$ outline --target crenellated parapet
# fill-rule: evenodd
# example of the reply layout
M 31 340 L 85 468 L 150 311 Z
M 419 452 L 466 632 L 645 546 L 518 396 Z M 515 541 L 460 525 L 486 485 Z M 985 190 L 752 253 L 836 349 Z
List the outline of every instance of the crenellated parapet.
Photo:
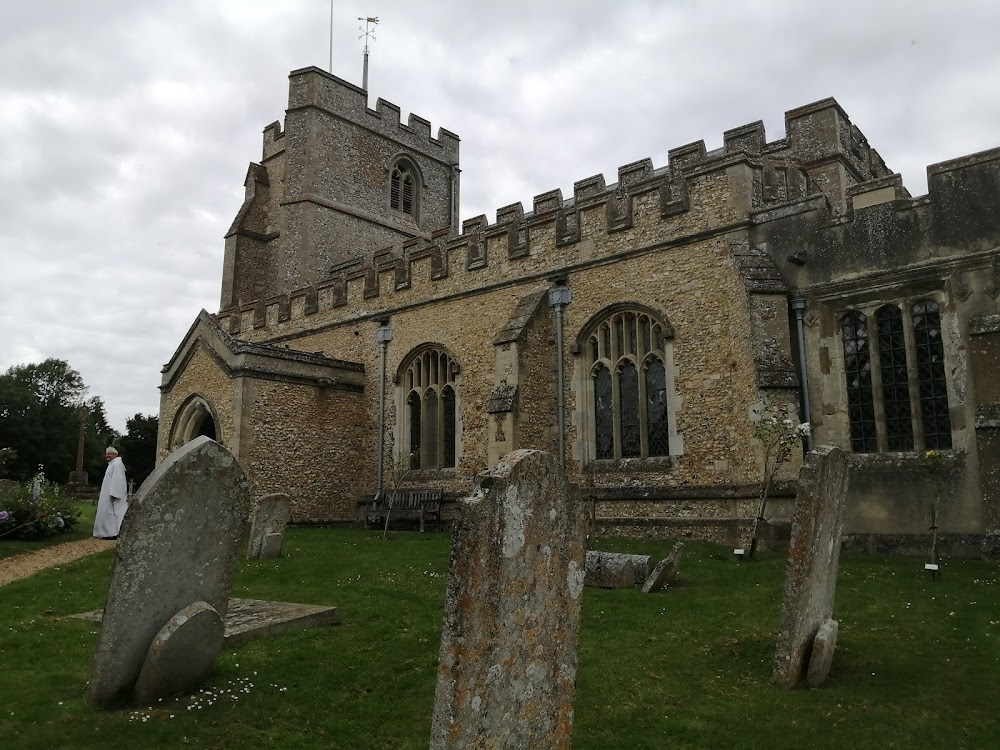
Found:
M 444 128 L 438 128 L 436 137 L 431 135 L 431 122 L 411 112 L 405 124 L 401 122 L 401 110 L 396 104 L 378 98 L 374 111 L 368 107 L 368 94 L 365 90 L 316 67 L 309 67 L 293 71 L 290 75 L 288 113 L 310 108 L 324 110 L 364 128 L 404 144 L 409 148 L 438 158 L 458 160 L 460 138 Z
M 849 187 L 845 192 L 846 210 L 839 211 L 826 196 L 815 194 L 774 206 L 765 206 L 751 214 L 753 243 L 767 248 L 790 285 L 801 290 L 827 284 L 835 295 L 838 284 L 856 284 L 857 275 L 892 267 L 896 278 L 917 279 L 926 275 L 941 276 L 940 259 L 949 258 L 957 298 L 970 296 L 963 274 L 981 273 L 995 263 L 1000 245 L 1000 217 L 994 207 L 1000 203 L 1000 148 L 928 166 L 928 195 L 911 197 L 898 174 L 880 176 Z
M 565 197 L 559 188 L 535 195 L 529 212 L 518 202 L 497 208 L 495 222 L 482 215 L 462 221 L 460 233 L 449 226 L 330 267 L 328 276 L 298 290 L 219 312 L 231 331 L 277 326 L 294 319 L 357 303 L 363 309 L 388 308 L 394 304 L 386 295 L 408 293 L 404 303 L 432 297 L 493 282 L 501 267 L 506 278 L 549 273 L 616 253 L 642 251 L 689 241 L 684 239 L 751 226 L 751 217 L 771 208 L 791 205 L 808 198 L 830 205 L 847 204 L 855 184 L 890 178 L 884 164 L 834 100 L 828 99 L 786 113 L 786 136 L 769 144 L 761 121 L 724 131 L 722 146 L 708 151 L 703 140 L 668 150 L 666 166 L 656 167 L 649 157 L 621 166 L 612 185 L 600 173 L 575 182 L 572 197 Z M 376 129 L 389 129 L 446 149 L 453 135 L 443 130 L 433 139 L 427 121 L 411 116 L 406 125 L 400 123 L 398 107 L 380 99 L 374 111 L 367 108 L 365 91 L 316 68 L 293 72 L 290 106 L 328 106 L 340 116 Z M 284 136 L 275 125 L 265 130 L 265 142 L 277 148 Z

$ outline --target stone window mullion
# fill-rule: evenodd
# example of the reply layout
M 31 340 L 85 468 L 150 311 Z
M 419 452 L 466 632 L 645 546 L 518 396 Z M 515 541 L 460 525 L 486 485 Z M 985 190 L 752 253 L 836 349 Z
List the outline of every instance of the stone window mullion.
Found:
M 912 303 L 908 301 L 903 303 L 903 318 L 904 336 L 906 343 L 906 357 L 908 372 L 908 387 L 911 406 L 911 418 L 914 442 L 914 450 L 922 453 L 925 449 L 925 443 L 922 412 L 920 400 L 919 373 L 916 358 L 916 339 L 914 330 L 912 310 Z
M 620 393 L 620 375 L 617 363 L 613 360 L 613 365 L 610 369 L 611 375 L 612 394 L 613 434 L 614 458 L 618 459 L 622 458 L 621 404 Z
M 869 345 L 869 360 L 871 368 L 871 377 L 877 447 L 876 452 L 881 453 L 887 452 L 888 444 L 884 405 L 884 395 L 877 322 L 875 311 L 869 309 L 865 311 L 866 319 L 866 327 Z

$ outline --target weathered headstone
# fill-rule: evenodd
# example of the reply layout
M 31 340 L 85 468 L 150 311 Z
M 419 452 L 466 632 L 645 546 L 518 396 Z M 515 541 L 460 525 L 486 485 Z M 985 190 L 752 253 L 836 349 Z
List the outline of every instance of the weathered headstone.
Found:
M 458 517 L 454 530 L 430 744 L 431 750 L 522 750 L 526 748 L 569 749 L 572 736 L 580 610 L 585 574 L 586 508 L 551 455 L 537 451 L 521 450 L 508 454 L 479 484 L 474 494 L 458 503 Z
M 831 669 L 839 627 L 838 620 L 827 620 L 820 626 L 814 639 L 809 659 L 806 677 L 806 683 L 811 687 L 816 688 L 821 686 L 826 679 Z
M 647 593 L 658 591 L 666 586 L 675 583 L 684 549 L 684 542 L 677 542 L 673 547 L 669 556 L 659 562 L 643 583 L 642 592 Z
M 263 495 L 258 500 L 251 515 L 251 528 L 247 552 L 247 559 L 266 559 L 280 556 L 282 549 L 285 529 L 290 517 L 290 496 L 280 493 Z
M 248 482 L 236 459 L 222 446 L 203 436 L 174 451 L 144 482 L 125 516 L 114 562 L 98 645 L 85 700 L 92 706 L 102 707 L 134 700 L 133 692 L 155 638 L 172 618 L 195 602 L 203 602 L 225 618 L 237 552 L 246 522 L 248 506 Z M 164 678 L 162 695 L 170 695 L 172 680 Z M 143 689 L 146 697 L 157 694 L 154 687 Z
M 216 610 L 204 602 L 198 601 L 186 607 L 168 621 L 153 640 L 135 686 L 134 701 L 139 704 L 151 704 L 158 698 L 193 691 L 211 672 L 224 640 L 224 626 L 223 619 Z
M 836 447 L 822 446 L 808 454 L 799 477 L 799 485 L 792 522 L 792 532 L 786 571 L 786 579 L 773 673 L 774 683 L 788 688 L 797 687 L 805 679 L 815 638 L 820 626 L 832 618 L 848 478 L 848 466 L 844 453 Z
M 652 557 L 647 555 L 637 555 L 588 550 L 586 554 L 586 574 L 585 585 L 593 587 L 610 588 L 630 588 L 643 583 L 653 569 Z

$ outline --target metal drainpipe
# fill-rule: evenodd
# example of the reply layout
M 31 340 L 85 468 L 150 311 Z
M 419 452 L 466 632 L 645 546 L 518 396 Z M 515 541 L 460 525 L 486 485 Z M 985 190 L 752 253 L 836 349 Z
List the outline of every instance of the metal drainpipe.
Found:
M 549 291 L 549 304 L 555 310 L 556 324 L 557 385 L 556 383 L 557 408 L 558 462 L 564 466 L 564 444 L 565 440 L 564 415 L 564 384 L 563 361 L 564 356 L 563 337 L 563 308 L 573 300 L 571 290 L 562 283 Z
M 388 326 L 387 321 L 382 321 L 377 331 L 376 340 L 379 346 L 380 362 L 379 419 L 378 434 L 377 474 L 376 497 L 381 497 L 383 486 L 383 474 L 385 439 L 385 401 L 386 379 L 386 357 L 387 347 L 393 336 L 392 331 Z
M 804 325 L 804 313 L 807 303 L 806 297 L 796 296 L 791 299 L 791 306 L 795 313 L 796 319 L 796 329 L 798 346 L 799 372 L 803 405 L 803 416 L 805 421 L 811 425 L 811 416 L 810 399 L 805 352 Z M 809 434 L 805 437 L 806 451 L 813 451 L 813 444 L 812 429 Z

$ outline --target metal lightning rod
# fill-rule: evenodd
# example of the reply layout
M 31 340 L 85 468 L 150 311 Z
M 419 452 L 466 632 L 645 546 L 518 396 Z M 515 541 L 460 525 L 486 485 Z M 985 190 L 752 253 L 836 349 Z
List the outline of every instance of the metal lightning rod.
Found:
M 332 75 L 333 53 L 333 35 L 334 13 L 334 0 L 331 0 L 330 5 L 330 18 L 329 51 L 329 65 L 328 70 Z

